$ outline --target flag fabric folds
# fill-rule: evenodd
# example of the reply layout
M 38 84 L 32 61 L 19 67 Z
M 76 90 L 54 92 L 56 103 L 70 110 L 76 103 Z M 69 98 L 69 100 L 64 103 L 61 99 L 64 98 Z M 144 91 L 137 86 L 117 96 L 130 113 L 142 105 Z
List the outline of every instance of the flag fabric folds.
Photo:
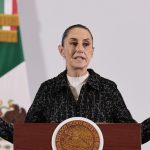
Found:
M 17 8 L 17 0 L 0 0 L 0 117 L 5 118 L 7 114 L 11 109 L 12 113 L 16 109 L 14 106 L 20 107 L 24 108 L 20 110 L 23 112 L 18 112 L 21 117 L 18 118 L 20 118 L 25 116 L 25 111 L 27 111 L 31 103 L 28 85 L 26 66 L 26 64 L 24 56 L 20 30 L 19 25 L 18 13 Z M 12 150 L 13 149 L 12 145 L 1 139 L 0 140 L 0 149 Z M 8 121 L 12 122 L 11 121 L 12 118 L 8 118 L 7 122 Z M 17 120 L 15 116 L 13 117 Z

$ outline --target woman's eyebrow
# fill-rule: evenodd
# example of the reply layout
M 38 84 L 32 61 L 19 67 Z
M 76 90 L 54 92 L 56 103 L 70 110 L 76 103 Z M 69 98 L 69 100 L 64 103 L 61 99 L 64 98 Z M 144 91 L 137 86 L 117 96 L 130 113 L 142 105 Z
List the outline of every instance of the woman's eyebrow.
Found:
M 83 39 L 83 41 L 88 41 L 89 43 L 90 39 L 88 37 L 87 39 Z
M 74 41 L 78 41 L 77 40 L 76 38 L 70 38 L 70 40 Z M 90 39 L 88 38 L 84 39 L 82 40 L 84 41 L 90 41 Z
M 70 38 L 71 41 L 77 41 L 77 39 L 75 38 Z

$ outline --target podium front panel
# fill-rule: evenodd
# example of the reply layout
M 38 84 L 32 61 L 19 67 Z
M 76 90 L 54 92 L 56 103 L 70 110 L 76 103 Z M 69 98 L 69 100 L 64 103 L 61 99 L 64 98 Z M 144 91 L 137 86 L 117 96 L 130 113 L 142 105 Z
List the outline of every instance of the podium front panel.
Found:
M 14 135 L 14 150 L 52 150 L 51 141 L 53 132 L 58 125 L 59 124 L 53 123 L 26 123 L 22 124 L 15 124 Z M 139 124 L 129 123 L 123 124 L 117 123 L 119 124 L 97 124 L 100 128 L 102 132 L 104 139 L 104 150 L 141 150 L 141 125 Z

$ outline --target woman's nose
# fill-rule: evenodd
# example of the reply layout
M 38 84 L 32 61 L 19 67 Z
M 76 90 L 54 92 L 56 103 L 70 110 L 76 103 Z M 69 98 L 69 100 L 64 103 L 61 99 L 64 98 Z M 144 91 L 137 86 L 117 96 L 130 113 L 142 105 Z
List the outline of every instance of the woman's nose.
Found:
M 76 48 L 76 51 L 80 53 L 83 53 L 84 51 L 84 47 L 82 45 L 78 45 Z

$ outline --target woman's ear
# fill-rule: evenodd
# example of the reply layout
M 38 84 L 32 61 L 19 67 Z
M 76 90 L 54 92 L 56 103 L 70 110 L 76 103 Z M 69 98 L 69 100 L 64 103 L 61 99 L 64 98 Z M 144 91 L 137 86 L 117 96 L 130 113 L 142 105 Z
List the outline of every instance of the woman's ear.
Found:
M 92 51 L 91 56 L 93 57 L 95 47 L 92 47 Z
M 61 45 L 59 45 L 58 48 L 61 56 L 65 58 L 65 56 L 64 47 Z

